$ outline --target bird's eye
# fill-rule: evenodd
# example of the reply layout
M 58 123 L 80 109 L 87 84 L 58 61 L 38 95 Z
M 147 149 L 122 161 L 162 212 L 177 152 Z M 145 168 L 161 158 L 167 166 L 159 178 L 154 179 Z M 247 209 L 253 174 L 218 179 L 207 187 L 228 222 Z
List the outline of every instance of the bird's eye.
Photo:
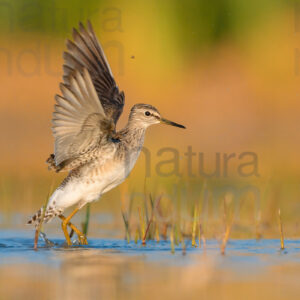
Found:
M 145 114 L 146 116 L 150 116 L 150 112 L 148 111 L 146 111 Z

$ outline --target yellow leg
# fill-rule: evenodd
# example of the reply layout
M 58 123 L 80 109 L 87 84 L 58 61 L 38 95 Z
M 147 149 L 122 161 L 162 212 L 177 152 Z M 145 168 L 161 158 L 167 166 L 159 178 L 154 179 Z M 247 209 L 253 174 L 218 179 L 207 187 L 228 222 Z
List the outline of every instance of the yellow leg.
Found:
M 63 221 L 62 224 L 62 229 L 64 233 L 67 243 L 70 247 L 71 243 L 71 240 L 67 230 L 67 226 L 71 226 L 69 227 L 74 230 L 78 236 L 79 242 L 86 245 L 88 244 L 85 235 L 73 225 L 70 221 L 73 216 L 77 213 L 79 209 L 77 207 L 66 219 L 63 215 L 59 216 Z
M 80 244 L 84 245 L 88 245 L 88 243 L 86 237 L 75 225 L 70 222 L 67 225 L 77 234 L 79 242 L 80 242 Z M 67 219 L 62 215 L 58 216 L 64 221 Z M 68 234 L 69 238 L 71 237 Z M 64 232 L 65 234 L 65 231 Z M 68 240 L 67 241 L 68 243 Z

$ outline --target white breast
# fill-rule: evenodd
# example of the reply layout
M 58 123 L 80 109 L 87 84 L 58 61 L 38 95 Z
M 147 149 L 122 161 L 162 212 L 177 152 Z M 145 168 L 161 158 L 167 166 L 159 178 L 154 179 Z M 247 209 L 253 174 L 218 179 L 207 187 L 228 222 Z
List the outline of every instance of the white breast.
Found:
M 112 155 L 104 160 L 101 157 L 101 161 L 94 163 L 92 167 L 91 165 L 85 167 L 82 171 L 79 177 L 74 177 L 63 187 L 56 190 L 50 198 L 48 206 L 51 205 L 63 209 L 76 204 L 80 207 L 84 206 L 87 203 L 98 200 L 102 194 L 112 189 L 124 181 L 131 171 L 135 164 L 140 151 L 131 152 L 131 155 L 125 159 L 116 161 Z

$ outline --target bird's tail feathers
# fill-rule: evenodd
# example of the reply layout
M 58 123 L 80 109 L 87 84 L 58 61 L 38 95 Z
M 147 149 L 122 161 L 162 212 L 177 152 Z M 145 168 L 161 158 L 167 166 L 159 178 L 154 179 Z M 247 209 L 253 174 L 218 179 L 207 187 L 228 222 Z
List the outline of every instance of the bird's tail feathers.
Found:
M 41 207 L 31 218 L 27 223 L 27 225 L 34 225 L 36 229 L 40 224 L 42 222 L 47 223 L 56 216 L 61 214 L 62 212 L 62 210 L 56 209 L 50 206 L 48 206 L 44 214 L 44 207 Z

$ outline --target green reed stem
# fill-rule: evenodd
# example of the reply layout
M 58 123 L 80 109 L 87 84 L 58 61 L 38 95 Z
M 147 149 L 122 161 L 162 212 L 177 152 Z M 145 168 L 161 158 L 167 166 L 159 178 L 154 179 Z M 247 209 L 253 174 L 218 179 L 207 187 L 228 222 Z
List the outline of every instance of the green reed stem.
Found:
M 87 235 L 88 229 L 90 217 L 90 203 L 88 203 L 86 207 L 86 213 L 85 220 L 82 225 L 83 231 L 83 233 L 86 237 Z

